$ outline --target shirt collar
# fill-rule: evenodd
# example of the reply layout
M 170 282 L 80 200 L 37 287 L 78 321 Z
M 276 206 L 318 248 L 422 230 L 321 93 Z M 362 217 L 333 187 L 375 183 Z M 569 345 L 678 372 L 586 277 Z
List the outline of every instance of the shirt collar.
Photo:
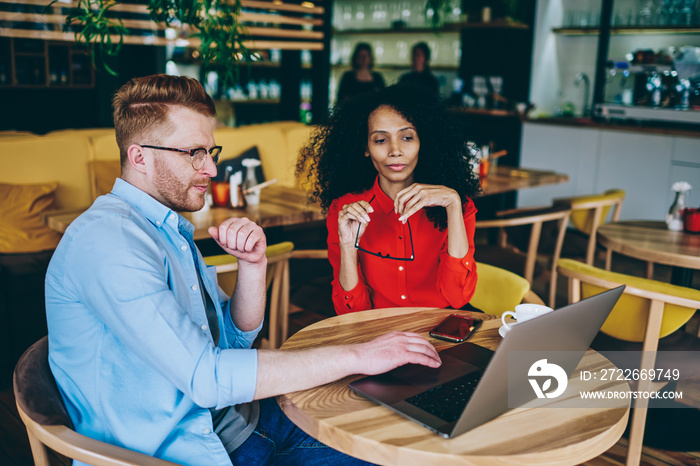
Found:
M 374 197 L 372 204 L 373 206 L 384 214 L 393 213 L 394 209 L 394 201 L 384 192 L 380 186 L 379 181 L 379 176 L 376 177 L 372 190 L 372 193 Z
M 145 192 L 129 183 L 121 178 L 117 178 L 114 185 L 111 193 L 119 197 L 141 213 L 145 217 L 158 228 L 162 227 L 170 215 L 177 215 L 174 211 L 162 204 Z M 178 215 L 182 219 L 189 223 L 185 218 Z M 179 224 L 183 222 L 178 219 Z M 191 229 L 195 228 L 190 224 Z

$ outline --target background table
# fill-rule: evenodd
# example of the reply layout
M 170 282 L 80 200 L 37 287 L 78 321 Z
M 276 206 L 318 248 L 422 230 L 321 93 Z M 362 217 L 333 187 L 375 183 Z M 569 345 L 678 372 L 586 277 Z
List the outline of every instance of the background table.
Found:
M 226 219 L 232 217 L 246 217 L 255 222 L 263 228 L 297 225 L 309 222 L 326 220 L 319 205 L 307 203 L 307 192 L 294 188 L 273 185 L 261 190 L 260 204 L 239 210 L 220 207 L 213 207 L 205 211 L 180 213 L 195 225 L 194 240 L 210 239 L 207 229 L 211 226 L 217 226 Z M 84 210 L 65 212 L 50 212 L 45 215 L 45 222 L 51 228 L 63 234 L 70 223 L 81 214 Z
M 308 203 L 308 193 L 304 190 L 276 185 L 261 189 L 260 204 L 238 210 L 219 207 L 213 207 L 206 211 L 181 213 L 181 214 L 195 225 L 194 237 L 196 241 L 210 238 L 207 229 L 211 226 L 217 226 L 226 219 L 232 217 L 246 217 L 255 222 L 264 229 L 297 225 L 318 221 L 324 221 L 325 217 L 319 205 Z M 482 183 L 483 192 L 482 197 L 515 191 L 520 189 L 564 182 L 568 180 L 568 176 L 551 172 L 510 167 L 495 167 Z M 79 210 L 50 212 L 44 215 L 44 221 L 51 228 L 63 234 L 71 222 L 86 209 Z
M 625 429 L 629 413 L 629 402 L 622 400 L 619 408 L 610 409 L 578 408 L 519 408 L 511 410 L 488 423 L 452 439 L 445 439 L 413 422 L 352 392 L 347 384 L 361 376 L 352 376 L 327 385 L 278 397 L 278 401 L 289 418 L 310 435 L 332 447 L 365 460 L 382 464 L 411 465 L 492 464 L 576 464 L 600 455 L 617 442 Z M 420 308 L 399 308 L 366 311 L 338 316 L 313 324 L 294 335 L 281 347 L 284 351 L 335 344 L 363 342 L 391 330 L 415 331 L 430 339 L 438 350 L 452 344 L 430 338 L 426 332 L 450 313 L 458 313 L 484 319 L 484 323 L 469 341 L 493 349 L 502 341 L 497 331 L 502 322 L 495 316 L 448 309 Z
M 482 180 L 482 196 L 486 196 L 505 193 L 527 188 L 531 188 L 553 184 L 566 183 L 569 179 L 569 175 L 558 173 L 551 171 L 538 170 L 506 166 L 492 166 L 487 177 Z
M 700 270 L 700 235 L 668 230 L 665 222 L 657 221 L 642 221 L 625 221 L 606 224 L 601 226 L 598 231 L 598 240 L 603 246 L 621 254 L 645 261 L 673 266 L 672 277 L 672 283 L 686 286 L 692 286 L 692 270 Z

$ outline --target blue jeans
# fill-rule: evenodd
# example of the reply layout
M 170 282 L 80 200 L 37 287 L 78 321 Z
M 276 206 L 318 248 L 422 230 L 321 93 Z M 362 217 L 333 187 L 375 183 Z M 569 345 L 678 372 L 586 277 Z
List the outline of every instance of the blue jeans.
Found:
M 248 439 L 229 455 L 234 465 L 276 465 L 325 466 L 329 465 L 342 466 L 368 465 L 368 463 L 344 454 L 326 446 L 305 433 L 290 421 L 282 411 L 274 398 L 260 400 L 260 417 L 257 427 Z

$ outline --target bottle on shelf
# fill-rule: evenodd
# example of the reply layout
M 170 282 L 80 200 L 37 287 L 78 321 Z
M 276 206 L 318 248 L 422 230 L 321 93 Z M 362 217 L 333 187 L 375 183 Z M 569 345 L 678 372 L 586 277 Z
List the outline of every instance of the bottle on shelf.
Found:
M 229 180 L 230 198 L 230 207 L 233 209 L 246 209 L 246 200 L 243 194 L 242 181 L 242 171 L 239 171 L 234 174 L 230 176 Z
M 688 183 L 684 181 L 680 181 L 673 184 L 672 189 L 675 193 L 674 201 L 670 207 L 666 217 L 666 221 L 668 229 L 674 231 L 679 231 L 683 230 L 683 212 L 685 208 L 685 194 L 692 189 L 692 186 Z
M 259 184 L 255 171 L 261 164 L 260 160 L 252 158 L 247 158 L 242 160 L 242 165 L 247 168 L 246 174 L 246 178 L 243 184 L 242 188 L 245 193 L 245 200 L 248 205 L 258 205 L 260 201 L 260 191 L 257 190 L 246 192 L 251 188 Z

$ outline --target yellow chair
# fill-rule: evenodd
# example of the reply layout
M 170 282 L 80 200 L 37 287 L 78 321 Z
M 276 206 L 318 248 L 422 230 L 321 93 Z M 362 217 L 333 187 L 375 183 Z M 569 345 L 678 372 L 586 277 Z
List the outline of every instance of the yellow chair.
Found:
M 559 274 L 569 277 L 569 301 L 573 303 L 603 291 L 623 284 L 627 285 L 624 293 L 601 328 L 602 333 L 624 341 L 643 342 L 642 348 L 644 352 L 640 369 L 653 369 L 655 364 L 654 356 L 659 344 L 659 339 L 667 336 L 679 329 L 688 321 L 700 306 L 700 291 L 643 278 L 608 271 L 570 259 L 560 259 L 558 265 Z M 640 461 L 649 399 L 636 400 L 632 418 L 627 459 L 627 465 L 637 465 Z M 637 390 L 648 391 L 659 387 L 653 387 L 651 381 L 640 381 Z
M 557 235 L 552 256 L 550 271 L 549 307 L 555 308 L 556 286 L 557 281 L 556 264 L 561 252 L 567 225 L 569 221 L 570 211 L 565 205 L 545 208 L 527 209 L 518 209 L 511 211 L 497 213 L 498 218 L 487 220 L 477 220 L 476 229 L 499 228 L 498 244 L 494 246 L 486 245 L 476 246 L 475 255 L 476 260 L 498 266 L 520 274 L 532 285 L 534 279 L 536 262 L 543 224 L 550 222 L 557 222 Z M 516 227 L 530 225 L 530 235 L 526 254 L 522 254 L 518 249 L 507 244 L 507 228 Z
M 574 229 L 588 236 L 585 260 L 588 265 L 594 265 L 595 250 L 597 243 L 597 232 L 600 225 L 604 224 L 612 208 L 612 223 L 619 220 L 621 207 L 625 196 L 625 191 L 617 189 L 612 189 L 598 195 L 589 195 L 555 199 L 553 204 L 568 206 L 571 210 L 571 223 Z M 611 250 L 606 250 L 605 266 L 606 270 L 610 270 Z
M 289 262 L 294 246 L 293 242 L 284 242 L 268 246 L 266 253 L 268 264 L 266 276 L 266 289 L 271 288 L 269 327 L 268 339 L 263 340 L 263 346 L 269 348 L 276 349 L 285 341 L 288 335 L 289 291 Z M 237 259 L 227 254 L 204 257 L 206 265 L 216 266 L 218 283 L 229 296 L 233 293 L 237 279 L 238 263 Z
M 49 449 L 69 458 L 97 466 L 164 466 L 177 464 L 149 456 L 87 437 L 74 431 L 69 417 L 48 363 L 48 337 L 44 337 L 29 348 L 22 356 L 16 366 L 13 379 L 14 393 L 19 414 L 26 427 L 35 465 L 40 466 L 49 466 Z
M 530 283 L 524 278 L 510 271 L 484 263 L 477 262 L 477 271 L 478 277 L 474 294 L 471 300 L 470 304 L 486 313 L 500 316 L 505 311 L 513 310 L 515 306 L 523 302 L 544 304 L 536 294 L 530 290 Z
M 627 288 L 601 329 L 603 333 L 617 339 L 630 342 L 644 342 L 645 346 L 650 345 L 656 346 L 659 339 L 668 336 L 682 327 L 693 315 L 700 306 L 700 291 L 644 278 L 608 271 L 570 259 L 559 259 L 558 271 L 569 278 L 569 301 L 574 302 L 622 284 L 626 284 Z M 651 336 L 647 336 L 650 300 L 655 307 L 653 311 L 663 315 L 657 331 Z M 653 338 L 657 343 L 649 342 L 647 338 Z

